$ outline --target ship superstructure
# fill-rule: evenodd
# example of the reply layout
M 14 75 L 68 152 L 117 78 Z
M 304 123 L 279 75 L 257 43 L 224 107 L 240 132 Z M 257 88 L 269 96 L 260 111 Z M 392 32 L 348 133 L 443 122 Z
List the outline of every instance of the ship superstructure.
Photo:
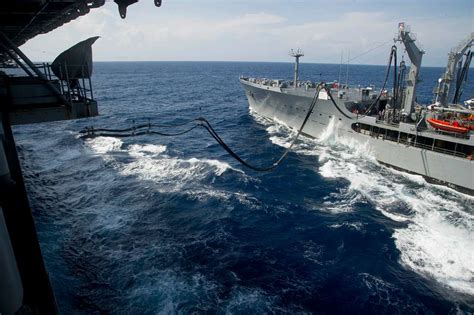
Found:
M 394 85 L 390 92 L 385 88 L 388 72 L 382 88 L 376 91 L 371 87 L 359 88 L 351 88 L 338 82 L 319 84 L 311 82 L 299 82 L 297 72 L 292 83 L 280 80 L 260 79 L 241 77 L 240 81 L 245 90 L 250 109 L 265 117 L 282 121 L 293 128 L 299 128 L 315 96 L 318 102 L 302 132 L 308 136 L 317 138 L 331 123 L 335 124 L 339 134 L 357 140 L 361 145 L 366 143 L 379 162 L 408 172 L 421 175 L 430 181 L 447 185 L 469 194 L 474 194 L 474 111 L 466 107 L 444 101 L 425 106 L 416 103 L 416 89 L 423 52 L 417 45 L 409 29 L 404 23 L 400 23 L 396 40 L 404 45 L 411 62 L 410 70 L 405 81 L 405 63 L 401 62 L 394 81 Z M 461 92 L 472 54 L 469 50 L 474 38 L 472 33 L 457 50 L 456 58 L 450 58 L 447 72 L 454 73 L 456 67 L 451 63 L 458 64 L 464 55 L 465 63 L 460 67 L 461 71 L 456 84 L 457 96 Z M 438 97 L 446 98 L 449 93 L 449 86 L 443 85 L 442 89 L 437 89 Z M 443 82 L 454 81 L 449 75 L 444 75 Z M 396 56 L 396 47 L 392 47 L 391 56 Z

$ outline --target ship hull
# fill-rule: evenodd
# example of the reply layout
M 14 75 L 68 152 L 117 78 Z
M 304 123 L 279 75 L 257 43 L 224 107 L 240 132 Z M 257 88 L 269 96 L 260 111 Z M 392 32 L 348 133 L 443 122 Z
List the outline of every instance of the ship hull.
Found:
M 375 117 L 365 117 L 361 118 L 347 110 L 343 102 L 336 100 L 338 107 L 330 99 L 319 99 L 302 133 L 310 137 L 317 138 L 327 129 L 330 122 L 335 120 L 338 135 L 352 139 L 368 147 L 370 151 L 380 163 L 414 174 L 422 175 L 430 182 L 442 184 L 474 196 L 474 161 L 464 157 L 458 157 L 397 142 L 354 131 L 354 125 L 360 122 L 375 123 Z M 300 128 L 310 106 L 314 94 L 308 93 L 293 92 L 289 89 L 281 89 L 276 87 L 264 86 L 241 80 L 249 103 L 249 109 L 262 116 L 274 120 L 279 120 L 293 128 Z M 401 123 L 405 126 L 407 132 L 410 125 Z

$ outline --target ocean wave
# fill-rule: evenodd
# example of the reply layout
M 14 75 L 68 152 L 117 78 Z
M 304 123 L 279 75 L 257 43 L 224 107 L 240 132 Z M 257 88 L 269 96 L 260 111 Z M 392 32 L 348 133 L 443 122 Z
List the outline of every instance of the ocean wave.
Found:
M 118 151 L 122 148 L 123 141 L 117 138 L 107 137 L 95 137 L 97 138 L 85 140 L 87 144 L 95 153 L 100 154 L 102 154 L 114 151 Z
M 365 223 L 359 222 L 349 222 L 345 221 L 341 223 L 337 223 L 329 225 L 330 228 L 338 229 L 339 228 L 347 228 L 351 230 L 359 231 L 359 232 L 363 230 L 364 224 Z
M 371 306 L 376 313 L 395 313 L 399 314 L 414 313 L 419 313 L 423 311 L 424 307 L 419 303 L 415 301 L 406 293 L 403 290 L 392 283 L 367 273 L 359 273 L 358 278 L 361 284 L 367 288 L 367 294 L 365 298 L 365 303 Z
M 327 128 L 318 139 L 309 139 L 302 136 L 302 141 L 295 146 L 295 153 L 318 156 L 319 174 L 326 179 L 345 178 L 349 183 L 349 188 L 336 196 L 329 196 L 324 203 L 325 210 L 334 214 L 354 211 L 354 206 L 361 198 L 354 198 L 354 193 L 370 201 L 378 211 L 394 221 L 409 223 L 403 227 L 396 227 L 393 236 L 397 247 L 400 251 L 400 263 L 404 266 L 459 292 L 474 295 L 474 242 L 474 224 L 473 199 L 450 189 L 427 183 L 421 176 L 408 174 L 380 165 L 371 153 L 367 143 L 360 143 L 338 134 L 338 122 L 333 118 Z M 272 142 L 283 147 L 288 147 L 290 137 L 286 126 L 278 127 L 268 126 L 267 131 Z
M 167 147 L 163 145 L 147 144 L 133 144 L 125 146 L 120 139 L 108 137 L 100 137 L 88 140 L 86 143 L 96 154 L 100 154 L 106 160 L 114 160 L 114 165 L 119 173 L 126 176 L 136 176 L 142 180 L 149 180 L 159 184 L 157 187 L 160 192 L 182 192 L 184 187 L 192 186 L 197 181 L 202 181 L 210 177 L 220 177 L 226 172 L 231 170 L 243 177 L 247 177 L 242 170 L 230 166 L 228 163 L 213 159 L 192 158 L 184 159 L 171 156 L 167 154 Z M 134 159 L 123 161 L 114 158 L 113 153 L 125 153 Z
M 275 305 L 275 298 L 269 296 L 259 289 L 243 288 L 238 288 L 233 291 L 229 300 L 224 303 L 225 305 L 224 309 L 226 313 L 230 314 L 247 312 L 252 313 L 265 313 L 278 311 Z
M 275 76 L 286 77 L 288 68 L 285 64 L 234 64 L 229 67 L 220 63 L 98 63 L 94 94 L 101 104 L 101 115 L 94 118 L 53 123 L 15 126 L 15 136 L 39 238 L 60 309 L 65 313 L 274 313 L 395 313 L 472 312 L 472 300 L 452 288 L 470 284 L 464 274 L 471 271 L 467 253 L 473 249 L 464 241 L 472 238 L 472 213 L 468 198 L 446 187 L 433 185 L 421 178 L 381 166 L 364 151 L 368 149 L 337 132 L 337 120 L 321 139 L 299 138 L 285 162 L 273 172 L 257 173 L 238 165 L 208 135 L 197 130 L 187 136 L 167 138 L 149 135 L 126 138 L 79 139 L 78 131 L 88 125 L 125 127 L 135 122 L 178 122 L 188 118 L 203 116 L 219 124 L 219 133 L 229 144 L 257 165 L 267 164 L 279 152 L 293 140 L 296 130 L 252 113 L 254 120 L 247 116 L 247 103 L 236 78 L 241 72 L 267 73 L 268 69 L 277 69 Z M 441 253 L 454 260 L 454 265 L 431 253 L 434 244 L 439 244 Z M 424 200 L 432 201 L 439 217 L 424 215 L 429 206 Z M 140 88 L 127 88 L 135 82 L 141 82 Z M 371 78 L 362 66 L 361 76 Z M 375 67 L 374 73 L 383 73 L 383 67 Z M 461 280 L 456 284 L 444 284 L 452 280 Z M 418 207 L 412 206 L 419 199 L 423 200 Z

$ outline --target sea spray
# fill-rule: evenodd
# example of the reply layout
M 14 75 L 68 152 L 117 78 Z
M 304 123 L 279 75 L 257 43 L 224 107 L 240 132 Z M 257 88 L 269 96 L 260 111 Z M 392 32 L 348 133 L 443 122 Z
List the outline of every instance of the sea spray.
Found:
M 367 143 L 361 143 L 345 137 L 340 137 L 338 133 L 338 121 L 333 117 L 327 127 L 316 140 L 306 138 L 294 148 L 297 153 L 318 156 L 319 174 L 326 178 L 346 178 L 349 182 L 349 189 L 345 194 L 352 194 L 351 190 L 369 200 L 387 217 L 398 222 L 409 222 L 407 226 L 395 229 L 393 236 L 397 247 L 401 251 L 400 263 L 424 276 L 431 278 L 451 288 L 463 293 L 474 295 L 473 283 L 474 275 L 474 226 L 473 199 L 449 189 L 426 183 L 421 177 L 390 169 L 377 163 Z M 338 202 L 325 202 L 326 209 L 334 214 L 351 211 L 354 200 L 354 196 L 348 197 L 340 196 Z M 289 143 L 288 128 L 269 125 L 267 130 L 273 143 L 286 147 Z M 401 208 L 408 209 L 400 212 Z

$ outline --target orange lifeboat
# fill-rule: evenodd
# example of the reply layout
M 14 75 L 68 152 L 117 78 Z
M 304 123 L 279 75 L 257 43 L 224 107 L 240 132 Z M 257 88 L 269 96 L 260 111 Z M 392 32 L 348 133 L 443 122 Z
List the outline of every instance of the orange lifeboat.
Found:
M 451 123 L 447 121 L 434 119 L 429 118 L 431 119 L 427 119 L 428 123 L 433 127 L 440 130 L 459 133 L 464 134 L 468 132 L 469 128 L 464 127 L 458 124 L 460 123 L 457 122 Z

